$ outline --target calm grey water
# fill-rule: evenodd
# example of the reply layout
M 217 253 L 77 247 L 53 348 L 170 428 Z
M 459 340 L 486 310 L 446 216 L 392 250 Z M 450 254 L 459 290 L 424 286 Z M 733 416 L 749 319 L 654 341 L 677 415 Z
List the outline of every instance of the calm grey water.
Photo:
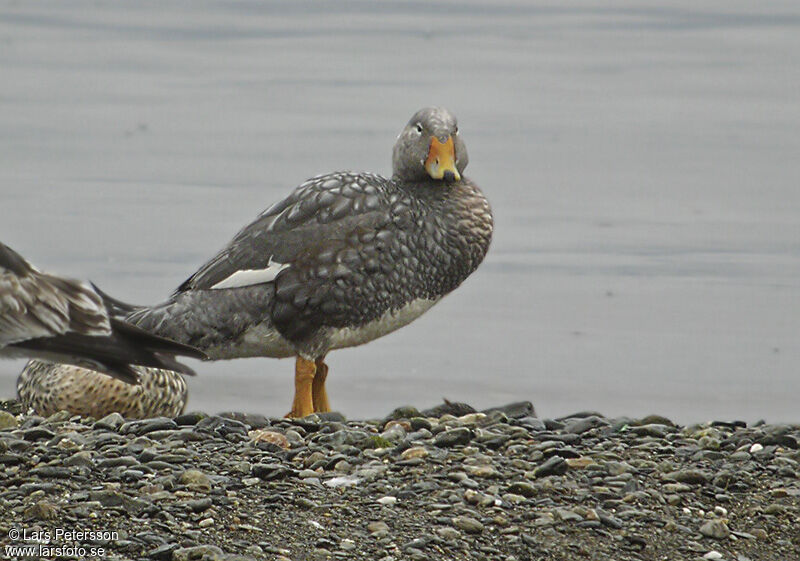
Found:
M 800 421 L 800 109 L 800 4 L 793 2 L 619 2 L 603 3 L 455 1 L 451 2 L 194 2 L 0 2 L 0 238 L 46 270 L 91 279 L 122 299 L 145 303 L 161 300 L 258 213 L 307 177 L 340 168 L 389 173 L 393 139 L 417 107 L 444 104 L 456 113 L 472 159 L 467 173 L 485 189 L 496 213 L 496 236 L 486 263 L 463 286 L 413 325 L 369 345 L 331 354 L 329 388 L 333 406 L 353 418 L 381 415 L 400 404 L 433 405 L 443 396 L 481 407 L 529 398 L 546 417 L 592 408 L 608 415 L 659 413 L 687 422 L 723 418 Z M 235 409 L 276 415 L 288 412 L 293 385 L 292 361 L 251 359 L 198 365 L 200 375 L 191 381 L 191 408 L 215 411 Z M 22 362 L 1 362 L 0 395 L 11 395 Z

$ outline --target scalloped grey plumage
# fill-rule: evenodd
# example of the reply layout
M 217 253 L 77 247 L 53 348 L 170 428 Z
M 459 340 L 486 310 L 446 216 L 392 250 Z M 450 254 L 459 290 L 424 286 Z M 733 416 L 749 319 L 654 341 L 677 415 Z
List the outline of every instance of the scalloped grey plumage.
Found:
M 250 356 L 282 357 L 296 355 L 309 359 L 321 357 L 331 349 L 361 344 L 404 326 L 462 283 L 481 264 L 490 244 L 493 226 L 490 205 L 477 186 L 462 175 L 469 159 L 454 116 L 441 107 L 418 110 L 397 138 L 393 153 L 393 178 L 373 174 L 344 171 L 314 177 L 297 187 L 289 196 L 267 209 L 238 233 L 230 243 L 179 287 L 167 302 L 135 312 L 128 318 L 140 327 L 202 349 L 214 360 Z M 431 137 L 453 137 L 459 181 L 433 180 L 423 168 Z

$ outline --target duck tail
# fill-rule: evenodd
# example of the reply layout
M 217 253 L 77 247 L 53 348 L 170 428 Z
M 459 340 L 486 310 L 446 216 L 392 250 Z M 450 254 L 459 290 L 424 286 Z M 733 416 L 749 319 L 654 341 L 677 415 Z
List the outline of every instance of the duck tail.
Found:
M 114 317 L 119 318 L 123 318 L 137 311 L 145 309 L 146 306 L 132 304 L 122 301 L 111 296 L 102 290 L 94 283 L 90 282 L 91 285 L 94 290 L 101 298 L 109 313 Z

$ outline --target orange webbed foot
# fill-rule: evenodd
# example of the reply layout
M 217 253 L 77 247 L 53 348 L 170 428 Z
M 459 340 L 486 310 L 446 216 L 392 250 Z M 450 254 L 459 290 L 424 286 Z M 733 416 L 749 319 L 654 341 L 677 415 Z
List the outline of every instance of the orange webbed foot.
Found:
M 296 359 L 295 374 L 295 392 L 291 411 L 285 417 L 294 418 L 304 417 L 314 412 L 314 405 L 312 389 L 317 371 L 315 362 L 298 356 Z

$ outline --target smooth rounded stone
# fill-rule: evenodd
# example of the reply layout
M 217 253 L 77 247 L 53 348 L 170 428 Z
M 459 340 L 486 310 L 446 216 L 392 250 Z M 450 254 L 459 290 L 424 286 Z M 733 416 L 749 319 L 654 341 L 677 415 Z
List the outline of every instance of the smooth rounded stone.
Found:
M 444 540 L 449 541 L 453 541 L 461 539 L 462 535 L 460 531 L 455 528 L 445 526 L 437 529 L 436 532 L 439 537 Z
M 674 428 L 668 425 L 651 423 L 642 425 L 630 427 L 630 431 L 638 436 L 648 436 L 658 438 L 665 438 L 669 433 L 676 432 Z
M 695 469 L 686 469 L 682 470 L 678 470 L 670 472 L 664 475 L 663 479 L 682 483 L 695 484 L 699 484 L 701 485 L 707 483 L 709 479 L 709 475 L 703 471 Z
M 631 465 L 626 462 L 622 461 L 615 461 L 604 461 L 600 462 L 600 465 L 606 468 L 610 476 L 618 476 L 632 471 L 636 471 Z
M 418 431 L 422 429 L 429 431 L 432 429 L 433 425 L 430 420 L 424 417 L 413 417 L 409 419 L 411 429 L 414 431 Z
M 182 414 L 174 418 L 174 421 L 180 426 L 193 426 L 208 416 L 206 413 L 194 411 Z
M 558 518 L 565 522 L 580 522 L 584 520 L 583 516 L 573 510 L 565 508 L 556 508 L 553 514 Z
M 85 450 L 75 452 L 75 453 L 68 457 L 63 460 L 63 465 L 68 467 L 73 466 L 77 466 L 90 467 L 93 465 L 92 452 Z
M 476 505 L 484 507 L 494 505 L 495 503 L 495 499 L 493 496 L 489 495 L 476 491 L 472 489 L 467 489 L 464 493 L 464 501 L 469 504 Z
M 392 443 L 400 441 L 405 438 L 407 433 L 405 428 L 399 423 L 394 423 L 387 429 L 383 431 L 380 435 L 380 437 L 388 442 Z
M 119 428 L 120 434 L 133 434 L 137 436 L 141 436 L 151 432 L 157 431 L 177 429 L 177 423 L 171 419 L 166 417 L 157 417 L 148 419 L 131 421 L 122 424 Z
M 257 464 L 254 464 L 251 471 L 252 475 L 266 481 L 272 481 L 284 479 L 294 475 L 295 471 L 279 463 L 261 463 Z
M 564 458 L 564 459 L 580 457 L 580 452 L 574 448 L 570 446 L 563 446 L 561 447 L 554 447 L 543 451 L 543 456 L 547 458 L 554 456 L 558 456 Z
M 532 497 L 538 494 L 537 488 L 533 484 L 523 481 L 513 483 L 507 488 L 507 492 L 525 497 Z
M 566 473 L 568 469 L 568 466 L 565 460 L 559 456 L 552 456 L 543 463 L 534 469 L 533 475 L 538 478 L 554 475 L 562 475 Z
M 154 549 L 147 552 L 146 554 L 148 558 L 158 561 L 171 561 L 173 557 L 173 552 L 180 548 L 179 544 L 173 542 L 169 542 L 159 546 Z
M 172 552 L 172 561 L 224 561 L 225 555 L 222 549 L 216 546 L 210 545 L 199 545 L 197 546 L 177 549 Z
M 594 459 L 590 457 L 583 456 L 576 458 L 566 458 L 565 460 L 569 468 L 578 470 L 587 468 L 594 465 L 597 465 Z
M 447 478 L 452 481 L 458 483 L 468 479 L 468 475 L 464 472 L 459 470 L 451 471 L 451 472 L 447 473 Z
M 42 466 L 31 469 L 30 472 L 32 475 L 36 475 L 42 478 L 68 479 L 74 476 L 76 472 L 73 468 L 56 466 Z
M 381 534 L 385 535 L 389 533 L 389 527 L 387 523 L 382 521 L 374 521 L 367 524 L 367 529 L 372 535 Z
M 117 412 L 113 412 L 94 422 L 93 428 L 94 430 L 102 429 L 115 431 L 124 424 L 125 420 L 121 414 Z
M 187 454 L 172 452 L 166 453 L 159 453 L 154 456 L 152 460 L 148 460 L 148 463 L 153 461 L 164 462 L 170 464 L 181 464 L 185 463 L 189 460 L 189 456 Z
M 213 503 L 211 498 L 207 497 L 197 499 L 193 499 L 179 502 L 176 506 L 178 506 L 194 513 L 199 513 L 203 512 L 211 507 Z
M 536 527 L 547 527 L 555 525 L 557 521 L 554 516 L 551 512 L 540 513 L 534 520 L 532 524 Z
M 553 430 L 553 425 L 563 426 L 563 424 L 549 419 L 550 425 L 549 427 L 546 421 L 530 416 L 525 416 L 514 420 L 514 425 L 520 428 L 524 428 L 530 431 L 538 432 L 546 430 Z
M 415 417 L 422 417 L 433 416 L 431 415 L 422 415 L 419 410 L 412 406 L 402 406 L 394 409 L 388 416 L 384 418 L 381 424 L 383 426 L 389 421 L 393 420 L 408 419 Z
M 474 466 L 465 464 L 464 469 L 469 476 L 487 479 L 496 478 L 502 478 L 501 473 L 497 469 L 490 465 L 480 465 Z
M 469 489 L 478 489 L 480 488 L 480 484 L 474 480 L 468 477 L 460 482 L 461 486 L 465 487 Z
M 123 507 L 127 512 L 136 513 L 140 512 L 152 504 L 151 502 L 140 498 L 131 497 L 119 491 L 111 489 L 98 490 L 90 491 L 88 497 L 90 501 L 96 502 L 106 508 Z
M 501 497 L 501 501 L 506 505 L 515 505 L 525 503 L 529 499 L 522 495 L 513 493 L 504 493 Z
M 36 426 L 31 428 L 20 431 L 20 435 L 24 440 L 29 441 L 47 440 L 52 439 L 55 435 L 55 433 L 48 429 L 41 426 Z
M 102 459 L 97 462 L 97 468 L 111 468 L 115 467 L 124 466 L 128 467 L 137 465 L 140 463 L 139 460 L 132 456 L 118 456 L 120 457 L 108 458 Z
M 393 506 L 397 503 L 398 499 L 397 497 L 393 496 L 384 496 L 376 500 L 379 504 L 386 506 Z
M 219 414 L 219 416 L 225 418 L 234 420 L 242 423 L 255 430 L 264 428 L 270 425 L 270 422 L 264 414 L 236 412 L 223 412 Z
M 697 441 L 700 447 L 705 450 L 720 450 L 721 444 L 720 439 L 715 437 L 707 436 L 703 436 Z
M 713 550 L 711 550 L 702 556 L 703 559 L 710 560 L 720 560 L 724 558 L 723 554 L 717 551 Z
M 206 474 L 199 470 L 195 469 L 188 469 L 181 473 L 179 478 L 179 482 L 191 490 L 209 492 L 213 486 L 211 480 Z
M 700 527 L 699 532 L 704 536 L 716 539 L 726 539 L 731 533 L 727 525 L 723 520 L 717 519 L 713 519 L 706 522 Z
M 618 529 L 623 528 L 623 522 L 618 518 L 612 515 L 601 509 L 595 509 L 598 519 L 602 524 L 611 528 Z
M 419 446 L 415 446 L 405 450 L 400 454 L 400 458 L 404 460 L 415 459 L 421 459 L 425 458 L 429 456 L 429 451 L 425 447 Z
M 345 423 L 347 420 L 345 416 L 341 412 L 335 411 L 331 411 L 327 412 L 320 412 L 316 414 L 321 421 L 327 423 L 337 422 L 338 423 Z
M 464 427 L 460 427 L 437 434 L 434 440 L 434 445 L 438 447 L 447 448 L 459 445 L 464 445 L 469 443 L 472 437 L 472 431 L 468 428 Z
M 747 481 L 736 472 L 725 470 L 716 473 L 711 483 L 716 487 L 723 489 L 727 489 L 739 484 L 746 482 Z
M 466 515 L 463 515 L 452 518 L 451 522 L 454 527 L 468 534 L 478 534 L 484 532 L 484 526 L 481 522 L 474 518 Z
M 19 423 L 14 415 L 5 411 L 0 410 L 0 430 L 9 429 L 14 429 L 18 427 Z
M 353 471 L 353 465 L 346 460 L 337 461 L 333 467 L 333 471 L 337 473 L 348 474 Z
M 58 518 L 60 515 L 60 508 L 55 504 L 45 501 L 37 501 L 37 502 L 25 508 L 24 515 L 26 519 L 51 520 Z
M 456 418 L 456 423 L 461 426 L 474 427 L 480 426 L 487 423 L 488 417 L 485 413 L 475 412 L 460 416 Z
M 779 503 L 772 503 L 763 509 L 763 513 L 766 515 L 774 515 L 779 516 L 784 514 L 788 511 L 787 506 Z
M 46 421 L 43 417 L 33 414 L 35 415 L 30 415 L 23 419 L 20 426 L 23 429 L 34 427 L 40 425 Z
M 533 446 L 533 450 L 538 451 L 545 452 L 553 448 L 558 448 L 564 446 L 563 442 L 554 440 L 545 440 Z
M 764 449 L 763 445 L 759 443 L 756 443 L 752 444 L 748 451 L 751 455 L 760 452 Z
M 639 420 L 638 425 L 657 424 L 673 427 L 677 426 L 671 420 L 663 416 L 652 414 Z
M 516 419 L 524 417 L 530 417 L 535 418 L 536 414 L 534 406 L 531 401 L 519 401 L 504 405 L 483 410 L 482 413 L 489 415 L 494 412 L 501 412 L 509 418 L 512 419 Z
M 283 434 L 273 430 L 262 429 L 251 430 L 248 434 L 250 441 L 256 443 L 267 443 L 272 444 L 281 449 L 286 450 L 290 448 L 290 443 L 288 438 Z
M 68 411 L 61 410 L 63 411 L 57 411 L 45 419 L 44 422 L 49 425 L 52 425 L 67 422 L 74 416 Z
M 477 411 L 468 404 L 459 402 L 452 402 L 446 399 L 445 399 L 443 403 L 434 407 L 422 411 L 420 416 L 429 417 L 441 418 L 446 415 L 450 415 L 454 417 L 459 417 L 470 413 L 474 413 Z
M 219 416 L 214 415 L 203 418 L 194 425 L 194 430 L 218 435 L 224 437 L 231 434 L 237 434 L 246 437 L 249 427 L 240 421 Z
M 26 458 L 20 454 L 8 453 L 0 454 L 0 466 L 6 465 L 7 466 L 12 466 L 20 464 L 25 462 Z
M 571 420 L 567 422 L 564 428 L 565 431 L 572 434 L 582 434 L 596 428 L 609 426 L 609 422 L 605 419 L 595 415 L 589 415 L 589 416 L 576 420 Z
M 770 459 L 775 453 L 778 447 L 777 445 L 766 445 L 763 449 L 752 452 L 752 454 L 755 459 L 764 460 Z

